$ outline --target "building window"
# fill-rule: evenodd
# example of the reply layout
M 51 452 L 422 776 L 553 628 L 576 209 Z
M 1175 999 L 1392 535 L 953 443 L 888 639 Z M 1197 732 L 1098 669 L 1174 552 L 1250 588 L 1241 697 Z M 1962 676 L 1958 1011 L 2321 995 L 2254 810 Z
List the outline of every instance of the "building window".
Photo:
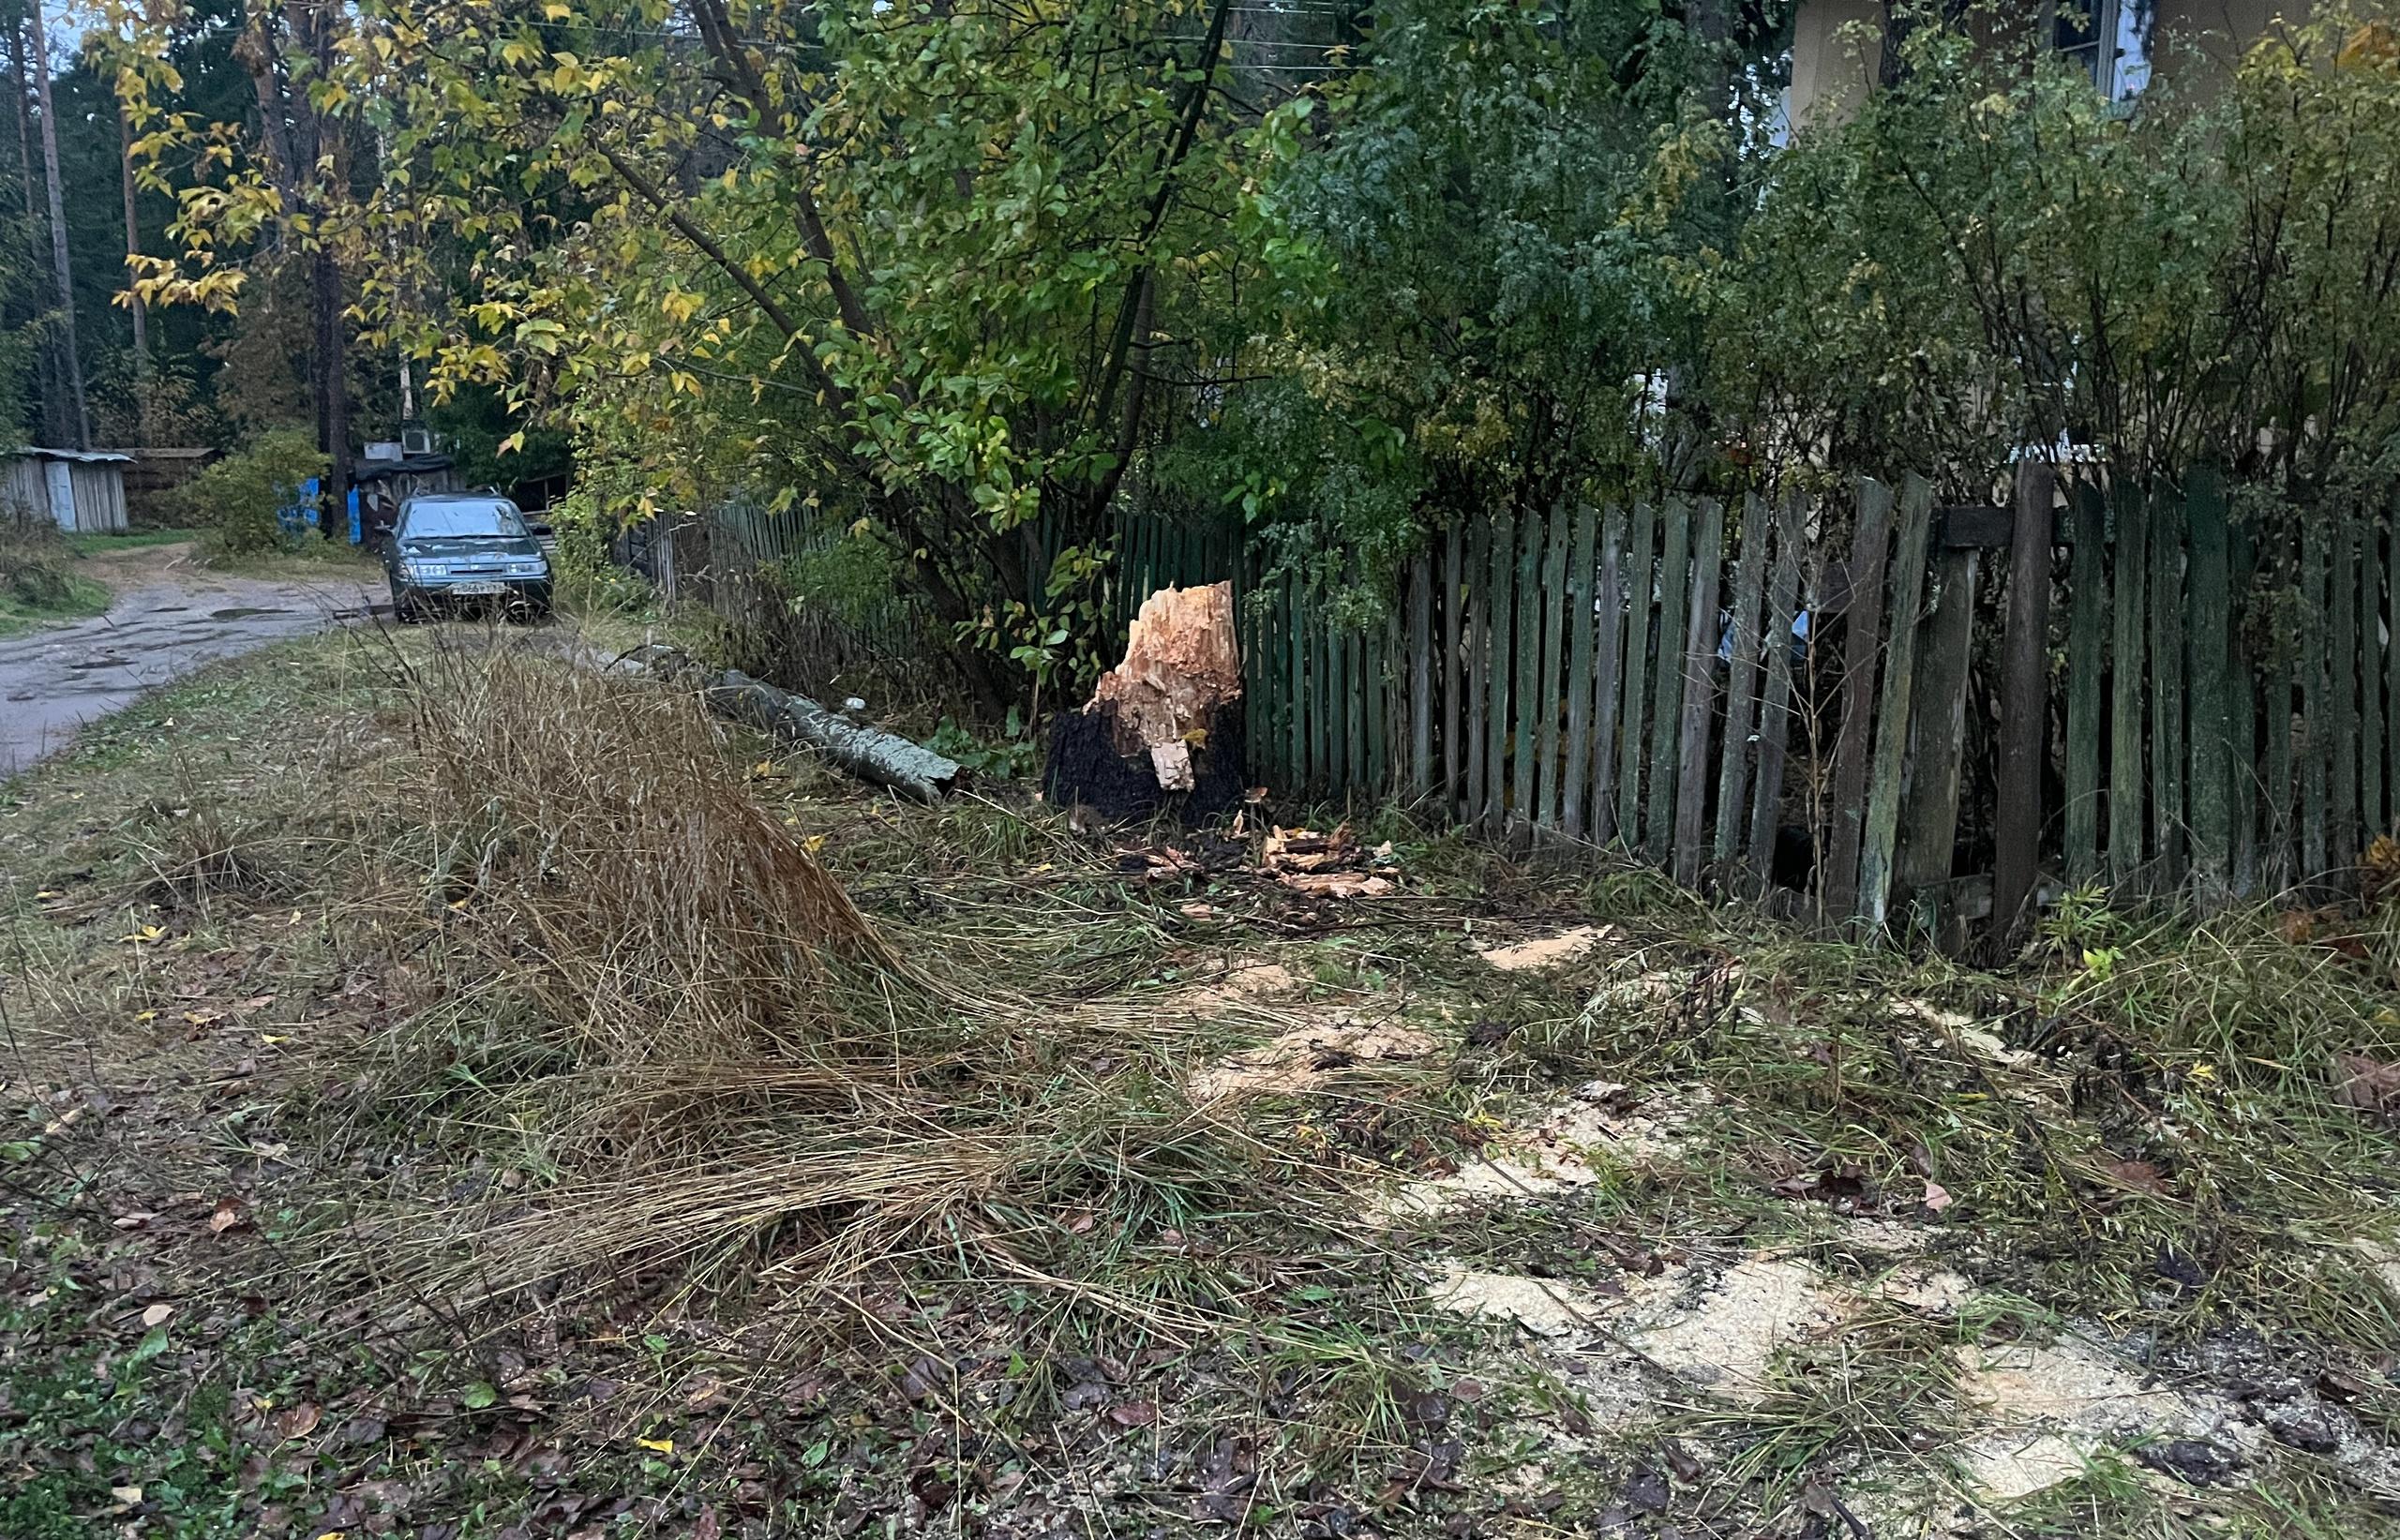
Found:
M 2151 78 L 2152 39 L 2155 26 L 2155 0 L 2067 0 L 2058 7 L 2052 44 L 2059 53 L 2078 63 L 2090 76 L 2096 89 L 2111 101 L 2128 102 L 2145 89 Z

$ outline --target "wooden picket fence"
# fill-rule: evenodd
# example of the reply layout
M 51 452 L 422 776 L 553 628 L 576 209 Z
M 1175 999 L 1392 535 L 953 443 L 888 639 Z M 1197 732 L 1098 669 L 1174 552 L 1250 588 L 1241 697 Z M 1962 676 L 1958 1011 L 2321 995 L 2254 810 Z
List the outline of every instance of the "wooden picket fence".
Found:
M 1618 846 L 1696 888 L 1778 900 L 1829 920 L 1923 924 L 1952 936 L 1974 918 L 2022 920 L 2042 887 L 2105 882 L 2117 893 L 2218 904 L 2244 895 L 2348 880 L 2366 841 L 2400 815 L 2400 546 L 2374 529 L 2309 529 L 2293 551 L 2262 552 L 2205 474 L 2179 497 L 2147 501 L 2025 467 L 2011 508 L 1938 508 L 1925 481 L 1861 482 L 1839 497 L 1699 499 L 1493 518 L 1451 531 L 1410 569 L 1386 623 L 1345 629 L 1304 593 L 1268 587 L 1244 605 L 1250 746 L 1260 777 L 1280 788 L 1328 799 L 1403 796 L 1496 839 L 1557 847 Z M 2256 658 L 2242 617 L 2264 584 L 2295 584 L 2302 641 L 2289 657 Z M 1989 764 L 1967 773 L 1971 702 Z
M 1291 799 L 1361 804 L 1393 797 L 1519 847 L 1618 849 L 1710 892 L 1771 899 L 1830 921 L 1923 925 L 1951 938 L 1986 915 L 2019 922 L 2044 890 L 2105 883 L 2114 895 L 2199 903 L 2350 883 L 2369 843 L 2400 816 L 2400 543 L 2378 521 L 2233 519 L 2222 483 L 2196 472 L 2180 494 L 2146 499 L 2092 476 L 2026 466 L 2006 506 L 1940 507 L 1921 478 L 1721 501 L 1701 497 L 1465 520 L 1415 560 L 1376 623 L 1281 578 L 1232 522 L 1132 508 L 1120 516 L 1103 605 L 1120 625 L 1154 588 L 1232 579 L 1242 635 L 1252 774 Z M 710 544 L 722 568 L 778 561 L 805 546 L 809 533 L 736 504 L 713 518 Z M 893 661 L 928 653 L 925 628 L 895 600 L 891 617 L 845 639 Z M 2255 618 L 2272 611 L 2293 641 L 2267 646 Z

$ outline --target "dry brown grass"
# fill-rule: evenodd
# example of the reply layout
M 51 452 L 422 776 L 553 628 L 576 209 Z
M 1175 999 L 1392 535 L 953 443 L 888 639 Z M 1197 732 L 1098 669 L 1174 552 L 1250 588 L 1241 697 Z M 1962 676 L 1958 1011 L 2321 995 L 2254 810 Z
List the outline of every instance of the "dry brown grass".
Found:
M 686 694 L 532 658 L 517 650 L 449 642 L 410 667 L 418 754 L 398 792 L 431 830 L 432 872 L 412 924 L 438 928 L 446 994 L 391 1028 L 384 1063 L 440 1061 L 439 1038 L 477 1013 L 543 1040 L 536 1069 L 469 1075 L 476 1095 L 442 1112 L 456 1125 L 528 1129 L 558 1174 L 487 1204 L 373 1227 L 385 1277 L 487 1300 L 542 1286 L 675 1291 L 695 1281 L 764 1280 L 837 1294 L 863 1270 L 931 1245 L 989 1275 L 1043 1281 L 1067 1232 L 1044 1215 L 1094 1208 L 1137 1221 L 1208 1203 L 1201 1189 L 1238 1190 L 1271 1156 L 1189 1103 L 1174 1071 L 1193 1050 L 1191 1025 L 1167 1030 L 1137 1009 L 1031 1006 L 982 970 L 968 978 L 918 942 L 883 937 L 756 789 L 722 729 Z M 445 1261 L 428 1273 L 428 1241 Z

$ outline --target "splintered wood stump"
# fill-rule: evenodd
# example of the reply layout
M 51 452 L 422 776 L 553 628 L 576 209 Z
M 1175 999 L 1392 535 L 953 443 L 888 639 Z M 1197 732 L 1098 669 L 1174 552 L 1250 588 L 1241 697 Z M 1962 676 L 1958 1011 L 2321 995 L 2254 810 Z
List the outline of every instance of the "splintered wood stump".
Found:
M 1242 684 L 1230 582 L 1190 589 L 1165 588 L 1151 594 L 1132 624 L 1124 662 L 1102 677 L 1086 707 L 1058 716 L 1053 727 L 1045 776 L 1046 794 L 1058 805 L 1081 804 L 1109 821 L 1136 820 L 1170 810 L 1191 824 L 1231 809 L 1243 795 Z

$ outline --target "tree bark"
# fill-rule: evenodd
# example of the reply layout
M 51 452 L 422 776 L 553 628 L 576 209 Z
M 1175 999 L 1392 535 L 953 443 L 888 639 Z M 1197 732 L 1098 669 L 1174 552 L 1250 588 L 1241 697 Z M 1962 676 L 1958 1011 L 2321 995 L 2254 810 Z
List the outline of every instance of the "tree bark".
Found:
M 131 125 L 122 109 L 118 113 L 120 135 L 120 161 L 126 254 L 129 260 L 142 253 L 137 204 L 137 190 L 132 157 Z M 146 333 L 146 308 L 138 292 L 130 292 L 130 265 L 128 262 L 128 289 L 135 380 L 145 387 L 150 367 Z M 143 436 L 146 442 L 148 403 L 145 391 L 139 404 Z
M 64 198 L 44 18 L 38 0 L 27 7 L 39 114 L 54 278 L 58 296 L 64 367 L 68 387 L 76 448 L 91 448 L 90 423 L 77 335 L 68 240 L 64 213 Z
M 35 168 L 34 133 L 28 101 L 29 88 L 22 22 L 12 19 L 8 26 L 9 84 L 14 100 L 23 216 L 30 229 L 44 202 Z M 64 408 L 65 396 L 56 364 L 55 339 L 44 329 L 37 353 L 41 420 L 38 429 L 44 442 L 63 443 L 68 436 Z

